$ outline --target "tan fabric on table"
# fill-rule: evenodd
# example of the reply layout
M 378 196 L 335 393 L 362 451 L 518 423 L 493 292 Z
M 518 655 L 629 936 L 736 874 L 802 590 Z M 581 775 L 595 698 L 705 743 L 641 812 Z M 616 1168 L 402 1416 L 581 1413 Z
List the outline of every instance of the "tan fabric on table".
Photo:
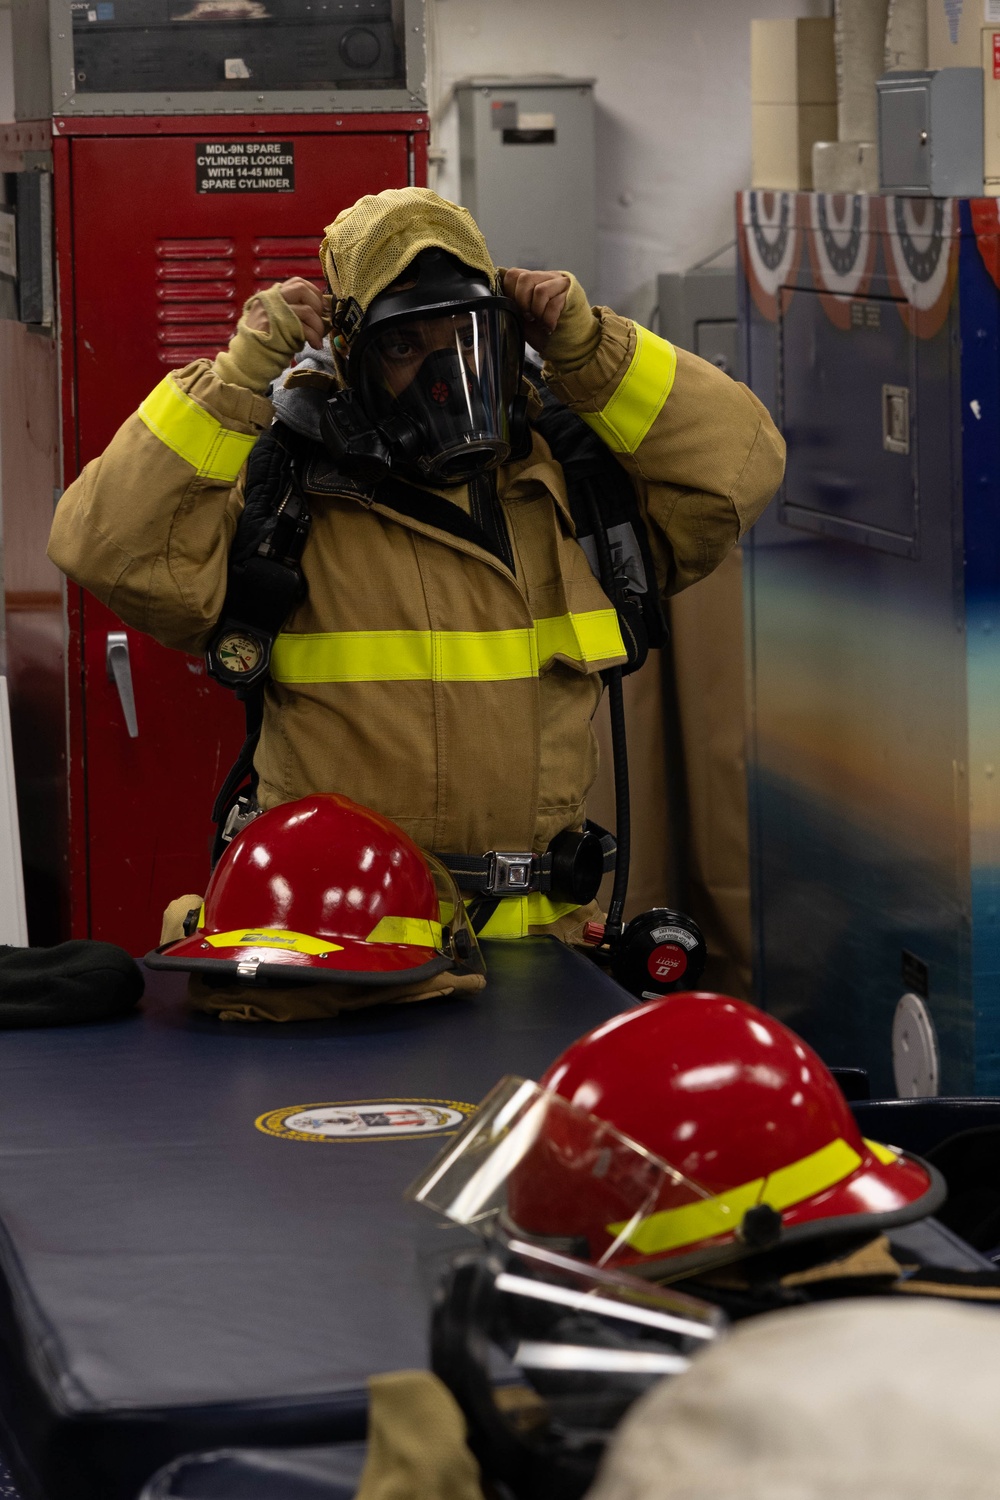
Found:
M 447 1387 L 433 1374 L 423 1371 L 402 1371 L 369 1378 L 368 1452 L 356 1500 L 483 1500 L 478 1465 L 466 1445 L 466 1421 Z
M 637 1402 L 616 1432 L 587 1500 L 996 1500 L 1000 1465 L 1000 1321 L 994 1311 L 935 1301 L 870 1299 L 826 1303 L 779 1312 L 742 1322 L 726 1338 L 695 1357 L 689 1371 L 659 1385 Z
M 471 995 L 482 991 L 487 981 L 480 975 L 461 975 L 444 972 L 418 983 L 378 987 L 321 983 L 291 987 L 231 984 L 213 986 L 202 973 L 189 974 L 187 998 L 190 1008 L 230 1022 L 284 1022 L 333 1019 L 340 1014 L 389 1004 L 410 1003 L 429 999 Z

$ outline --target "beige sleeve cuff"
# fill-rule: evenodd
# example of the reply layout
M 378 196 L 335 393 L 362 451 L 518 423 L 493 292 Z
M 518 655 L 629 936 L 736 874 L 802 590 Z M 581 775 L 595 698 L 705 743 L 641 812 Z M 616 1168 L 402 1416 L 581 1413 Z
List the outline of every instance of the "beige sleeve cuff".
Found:
M 212 369 L 221 381 L 262 394 L 305 343 L 305 335 L 299 318 L 282 296 L 277 285 L 250 298 L 244 307 L 243 314 L 227 349 L 218 354 Z M 247 327 L 246 314 L 255 303 L 264 307 L 270 327 L 266 335 Z
M 601 339 L 601 327 L 598 318 L 590 305 L 583 287 L 569 272 L 570 288 L 558 323 L 545 346 L 545 362 L 556 374 L 567 374 L 582 368 L 593 356 Z

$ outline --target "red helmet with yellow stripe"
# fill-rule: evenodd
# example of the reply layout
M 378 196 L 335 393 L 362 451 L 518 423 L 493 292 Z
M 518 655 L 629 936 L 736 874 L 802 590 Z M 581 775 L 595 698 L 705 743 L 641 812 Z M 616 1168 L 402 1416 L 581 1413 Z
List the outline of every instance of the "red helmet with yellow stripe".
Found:
M 492 1206 L 516 1235 L 551 1244 L 594 1263 L 636 1269 L 660 1279 L 684 1276 L 751 1254 L 769 1253 L 786 1270 L 830 1258 L 889 1229 L 932 1213 L 944 1198 L 944 1184 L 932 1168 L 918 1159 L 862 1137 L 845 1099 L 825 1065 L 799 1037 L 771 1016 L 738 999 L 689 991 L 644 1004 L 611 1019 L 571 1045 L 536 1084 L 505 1079 L 414 1191 L 454 1219 L 459 1204 L 468 1222 L 480 1222 Z M 461 1175 L 462 1158 L 476 1163 L 474 1174 Z M 502 1201 L 496 1163 L 504 1162 Z M 463 1136 L 476 1148 L 462 1151 Z
M 443 972 L 483 973 L 483 963 L 454 880 L 438 860 L 423 851 L 392 821 L 337 794 L 317 794 L 273 809 L 252 820 L 229 845 L 212 874 L 202 909 L 191 934 L 146 956 L 150 968 L 177 968 L 219 976 L 228 973 L 246 983 L 290 985 L 323 981 L 371 986 L 417 983 Z

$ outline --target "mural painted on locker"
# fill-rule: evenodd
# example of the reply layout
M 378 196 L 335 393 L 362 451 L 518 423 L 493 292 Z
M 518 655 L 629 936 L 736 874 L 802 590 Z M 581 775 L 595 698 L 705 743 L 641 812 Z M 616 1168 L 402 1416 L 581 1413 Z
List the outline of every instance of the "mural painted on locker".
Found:
M 929 1003 L 942 1051 L 942 1092 L 1000 1092 L 1000 547 L 997 504 L 1000 467 L 999 267 L 997 202 L 749 192 L 738 199 L 742 313 L 751 384 L 780 421 L 788 443 L 786 483 L 746 546 L 751 852 L 758 998 L 807 1037 L 831 1064 L 867 1066 L 875 1093 L 892 1095 L 892 1015 L 914 972 L 908 954 L 927 967 Z

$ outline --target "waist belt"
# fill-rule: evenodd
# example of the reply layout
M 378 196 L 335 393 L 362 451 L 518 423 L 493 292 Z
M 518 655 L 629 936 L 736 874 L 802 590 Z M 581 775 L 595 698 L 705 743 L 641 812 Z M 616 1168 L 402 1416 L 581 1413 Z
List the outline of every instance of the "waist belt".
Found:
M 545 853 L 491 851 L 479 856 L 437 853 L 464 892 L 497 897 L 517 897 L 536 892 L 563 896 L 582 905 L 595 898 L 602 876 L 615 868 L 616 844 L 614 836 L 596 824 L 587 823 L 583 832 L 565 832 L 557 835 Z

